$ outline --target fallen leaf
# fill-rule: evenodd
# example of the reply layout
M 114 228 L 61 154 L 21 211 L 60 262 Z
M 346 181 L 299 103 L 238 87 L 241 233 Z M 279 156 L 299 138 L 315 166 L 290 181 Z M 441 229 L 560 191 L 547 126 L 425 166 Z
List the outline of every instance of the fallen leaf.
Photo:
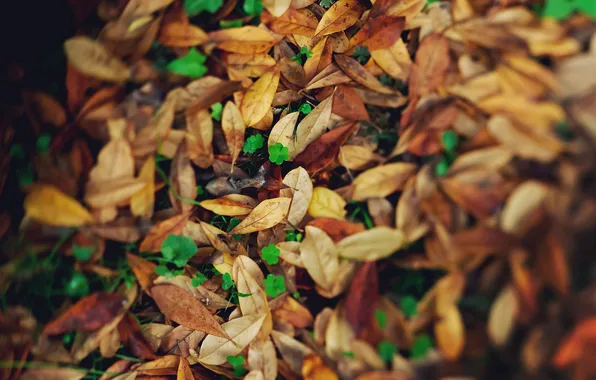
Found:
M 294 138 L 294 130 L 300 114 L 299 112 L 293 112 L 286 115 L 279 120 L 273 127 L 270 132 L 268 140 L 268 145 L 269 147 L 276 144 L 276 143 L 280 143 L 288 148 L 289 153 L 289 157 L 295 157 Z
M 265 21 L 273 32 L 283 35 L 295 35 L 311 37 L 314 34 L 317 27 L 318 21 L 315 15 L 308 9 L 298 9 L 290 8 L 278 17 L 272 18 L 271 22 Z
M 221 327 L 231 340 L 213 335 L 208 335 L 202 343 L 199 355 L 199 363 L 210 365 L 220 365 L 226 362 L 228 356 L 234 356 L 239 354 L 257 335 L 264 321 L 266 316 L 255 316 L 251 315 L 237 318 L 221 325 Z
M 176 379 L 179 380 L 194 380 L 195 378 L 191 370 L 188 360 L 183 357 L 181 357 L 179 363 Z
M 344 199 L 334 191 L 324 187 L 315 187 L 313 190 L 313 195 L 308 210 L 309 215 L 315 218 L 324 217 L 338 219 L 345 219 L 346 211 L 344 208 L 347 205 Z
M 328 37 L 324 37 L 313 47 L 311 51 L 312 53 L 311 57 L 306 60 L 303 67 L 304 67 L 305 75 L 307 83 L 311 81 L 315 76 L 317 74 L 327 67 L 332 64 L 332 47 L 331 42 Z
M 159 37 L 159 42 L 165 46 L 174 47 L 191 47 L 202 44 L 208 40 L 208 35 L 200 28 L 194 25 L 180 22 L 172 22 L 166 24 L 161 27 Z
M 381 15 L 381 16 L 369 19 L 369 20 L 350 40 L 350 46 L 354 47 L 358 45 L 367 47 L 370 52 L 381 49 L 387 49 L 394 45 L 398 40 L 405 24 L 405 18 L 388 15 Z
M 278 365 L 277 360 L 270 360 L 276 356 L 275 348 L 270 338 L 265 339 L 267 340 L 262 340 L 256 339 L 249 344 L 247 358 L 248 366 L 251 371 L 261 371 L 265 380 L 275 380 L 278 373 Z
M 209 199 L 201 202 L 201 207 L 211 211 L 217 215 L 230 216 L 238 216 L 250 214 L 257 204 L 255 200 L 247 196 L 239 194 L 231 194 L 215 199 Z
M 306 236 L 300 245 L 300 254 L 303 265 L 315 282 L 323 288 L 329 290 L 334 285 L 339 269 L 339 263 L 338 254 L 334 243 L 324 231 L 316 227 L 310 226 L 305 226 Z
M 315 173 L 320 171 L 331 165 L 336 158 L 342 145 L 348 140 L 354 130 L 358 125 L 352 122 L 336 128 L 322 135 L 317 139 L 308 145 L 305 150 L 298 155 L 295 159 L 295 163 L 301 165 L 310 173 Z
M 492 342 L 498 346 L 502 346 L 506 343 L 513 331 L 519 308 L 518 298 L 516 294 L 513 286 L 506 286 L 499 294 L 495 300 L 491 308 L 488 319 L 488 334 Z
M 306 170 L 301 167 L 299 167 L 287 173 L 282 182 L 292 190 L 292 198 L 287 219 L 291 225 L 298 226 L 306 214 L 312 198 L 313 188 L 312 182 Z
M 86 371 L 70 368 L 53 368 L 30 368 L 25 371 L 19 378 L 25 380 L 78 380 L 82 379 L 87 375 Z
M 228 147 L 230 153 L 232 157 L 232 168 L 242 150 L 244 144 L 245 126 L 242 116 L 239 109 L 234 103 L 229 101 L 226 104 L 223 110 L 222 119 L 222 126 Z
M 456 305 L 454 304 L 438 316 L 439 320 L 435 324 L 434 329 L 438 347 L 443 355 L 450 360 L 455 360 L 460 356 L 463 350 L 465 342 L 465 331 L 461 315 Z
M 257 205 L 247 217 L 239 224 L 229 232 L 232 234 L 245 234 L 270 228 L 282 222 L 287 216 L 291 202 L 291 198 L 275 198 L 266 200 Z
M 321 35 L 324 36 L 343 31 L 356 23 L 365 9 L 358 0 L 339 0 L 332 5 L 325 13 L 319 22 L 319 23 L 315 32 L 315 36 Z
M 382 94 L 394 95 L 395 93 L 392 89 L 382 85 L 381 82 L 370 73 L 355 59 L 344 55 L 335 55 L 335 61 L 344 73 L 351 79 L 369 89 Z
M 109 321 L 113 319 L 123 308 L 124 300 L 119 294 L 113 293 L 94 293 L 77 302 L 62 314 L 58 318 L 47 324 L 43 330 L 43 334 L 48 335 L 57 335 L 73 331 L 84 331 L 88 332 L 97 330 Z
M 360 335 L 361 331 L 367 328 L 372 323 L 378 297 L 378 289 L 379 283 L 378 274 L 375 262 L 367 262 L 362 264 L 355 274 L 353 278 L 347 293 L 345 307 L 346 318 L 350 323 L 356 335 Z
M 213 135 L 213 122 L 211 116 L 208 111 L 203 109 L 196 113 L 186 112 L 186 120 L 187 134 L 185 135 L 187 148 L 188 152 L 188 156 L 195 164 L 201 168 L 207 168 L 211 166 L 213 162 L 213 149 L 212 145 Z
M 131 205 L 130 205 L 132 216 L 138 216 L 151 217 L 153 213 L 155 198 L 155 161 L 154 157 L 149 157 L 141 168 L 139 175 L 139 179 L 145 183 L 145 187 L 136 193 L 131 198 Z
M 170 178 L 171 189 L 169 193 L 170 202 L 176 211 L 183 213 L 189 212 L 193 209 L 194 205 L 179 198 L 184 198 L 188 200 L 194 200 L 197 196 L 198 192 L 196 182 L 196 177 L 188 156 L 187 147 L 181 143 L 172 161 L 170 169 Z
M 344 220 L 340 220 L 331 218 L 323 217 L 318 217 L 307 224 L 319 228 L 326 232 L 332 239 L 336 243 L 340 241 L 346 237 L 365 230 L 364 225 L 360 223 L 355 223 Z
M 450 64 L 448 39 L 444 36 L 440 34 L 433 34 L 428 36 L 423 40 L 421 45 L 416 54 L 415 61 L 412 67 L 409 83 L 409 95 L 414 99 L 421 97 L 430 93 L 443 84 L 447 70 Z
M 274 69 L 262 75 L 246 92 L 241 102 L 240 110 L 245 123 L 248 126 L 252 126 L 259 122 L 266 115 L 270 108 L 279 83 L 280 73 L 278 69 Z
M 203 331 L 226 340 L 226 333 L 201 301 L 183 289 L 177 286 L 168 284 L 155 285 L 151 289 L 151 295 L 159 308 L 166 317 L 190 329 L 195 330 Z
M 300 374 L 304 359 L 308 355 L 313 353 L 313 351 L 302 343 L 287 335 L 275 330 L 271 332 L 271 337 L 282 357 L 294 373 Z
M 187 222 L 190 214 L 184 213 L 162 221 L 154 225 L 149 231 L 146 237 L 141 243 L 139 247 L 139 252 L 148 252 L 153 253 L 161 251 L 161 247 L 164 240 L 171 234 L 177 235 L 181 233 Z
M 373 198 L 382 198 L 402 189 L 406 182 L 414 173 L 416 166 L 412 164 L 404 163 L 391 163 L 385 165 L 376 167 L 368 170 L 362 173 L 354 179 L 353 184 L 354 187 L 352 195 L 352 200 L 361 201 Z
M 403 233 L 397 230 L 386 227 L 377 227 L 375 228 L 360 232 L 349 236 L 340 241 L 337 245 L 337 252 L 339 256 L 349 259 L 363 261 L 375 261 L 389 256 L 396 251 L 403 247 L 405 241 Z
M 23 204 L 26 214 L 32 218 L 48 225 L 70 227 L 79 227 L 93 222 L 93 217 L 81 204 L 52 185 L 36 185 L 26 197 Z
M 129 70 L 121 60 L 111 55 L 107 49 L 99 42 L 91 39 L 85 36 L 77 36 L 67 40 L 64 44 L 65 53 L 69 62 L 80 72 L 84 74 L 100 80 L 120 83 L 126 81 L 130 76 Z
M 217 30 L 208 34 L 210 40 L 215 42 L 217 48 L 229 52 L 243 54 L 252 54 L 265 53 L 278 41 L 269 32 L 264 29 L 254 26 L 245 26 L 237 28 Z
M 362 100 L 356 91 L 352 87 L 345 85 L 338 85 L 334 95 L 334 101 L 332 110 L 333 114 L 337 115 L 347 120 L 353 120 L 358 121 L 362 120 L 369 121 L 370 117 Z
M 324 362 L 320 357 L 314 354 L 308 354 L 304 359 L 302 369 L 302 375 L 305 380 L 338 380 L 339 378 Z

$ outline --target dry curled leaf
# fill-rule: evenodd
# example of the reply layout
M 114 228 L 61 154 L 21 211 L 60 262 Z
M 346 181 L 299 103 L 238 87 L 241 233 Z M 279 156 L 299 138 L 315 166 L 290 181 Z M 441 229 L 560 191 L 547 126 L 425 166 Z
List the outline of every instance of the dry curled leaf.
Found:
M 64 44 L 65 52 L 70 63 L 80 72 L 91 77 L 102 80 L 120 83 L 126 81 L 130 76 L 129 70 L 121 60 L 111 55 L 109 51 L 99 42 L 84 36 L 79 36 L 68 39 Z

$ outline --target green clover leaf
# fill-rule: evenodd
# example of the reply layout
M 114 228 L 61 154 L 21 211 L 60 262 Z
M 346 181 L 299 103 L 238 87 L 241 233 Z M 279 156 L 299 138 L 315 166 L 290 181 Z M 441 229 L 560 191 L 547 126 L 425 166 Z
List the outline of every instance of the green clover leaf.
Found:
M 207 67 L 203 65 L 206 61 L 206 56 L 198 52 L 193 46 L 185 56 L 176 59 L 170 62 L 166 67 L 167 70 L 174 73 L 196 79 L 201 77 L 207 73 Z
M 386 362 L 390 362 L 392 361 L 394 356 L 397 352 L 397 348 L 396 348 L 395 344 L 385 340 L 380 343 L 379 344 L 377 348 L 380 358 Z
M 596 2 L 593 0 L 575 0 L 574 2 L 576 9 L 591 17 L 592 19 L 596 19 Z
M 196 273 L 194 277 L 192 278 L 191 283 L 193 287 L 197 287 L 201 285 L 207 281 L 207 277 L 203 274 L 199 272 L 200 273 Z
M 224 29 L 240 27 L 244 24 L 243 23 L 242 19 L 236 19 L 234 20 L 220 20 L 219 22 L 220 28 Z
M 411 354 L 412 358 L 417 359 L 421 359 L 425 357 L 430 349 L 433 347 L 433 342 L 431 338 L 426 334 L 422 334 L 416 338 L 411 348 Z
M 263 5 L 262 0 L 245 0 L 243 7 L 244 12 L 248 15 L 254 16 L 258 16 L 262 13 L 264 8 Z
M 245 142 L 243 148 L 243 152 L 246 153 L 254 153 L 259 149 L 263 147 L 264 143 L 264 139 L 262 135 L 258 134 L 249 137 Z
M 457 134 L 453 131 L 451 130 L 447 130 L 449 131 L 446 131 L 442 134 L 441 139 L 442 143 L 445 148 L 445 150 L 449 152 L 453 152 L 457 147 L 459 143 L 459 138 Z
M 223 5 L 223 0 L 184 0 L 184 8 L 188 16 L 192 17 L 204 11 L 206 11 L 212 14 L 216 13 Z
M 302 114 L 307 115 L 312 111 L 312 106 L 308 103 L 304 103 L 300 105 L 299 110 Z
M 82 246 L 78 246 L 77 244 L 73 244 L 72 247 L 72 251 L 77 261 L 84 262 L 88 261 L 91 257 L 93 249 L 92 247 Z
M 286 147 L 282 144 L 278 142 L 278 143 L 275 144 L 269 147 L 268 152 L 269 150 L 269 160 L 273 163 L 280 165 L 289 158 L 289 152 L 287 147 Z
M 270 244 L 262 249 L 262 258 L 267 264 L 272 265 L 277 264 L 279 261 L 280 250 L 274 244 L 270 243 Z
M 301 233 L 299 233 L 294 229 L 291 230 L 286 232 L 285 241 L 292 241 L 301 242 L 303 238 L 303 234 Z
M 89 282 L 85 275 L 79 272 L 74 272 L 72 277 L 67 281 L 64 288 L 64 292 L 69 296 L 75 297 L 86 296 L 89 292 Z
M 272 274 L 269 274 L 264 281 L 266 295 L 273 297 L 276 297 L 286 291 L 286 288 L 284 278 L 281 276 L 276 276 Z
M 37 138 L 36 145 L 36 149 L 38 153 L 44 153 L 48 152 L 51 142 L 52 138 L 50 134 L 45 133 L 41 135 Z
M 167 261 L 172 263 L 181 268 L 187 263 L 190 258 L 196 254 L 198 250 L 196 245 L 191 237 L 173 235 L 171 234 L 163 241 L 161 249 L 162 255 Z
M 230 274 L 230 273 L 225 272 L 227 273 L 223 274 L 222 279 L 223 280 L 222 287 L 224 290 L 228 290 L 234 286 L 235 286 L 235 284 Z
M 449 164 L 446 158 L 444 156 L 437 164 L 435 167 L 435 175 L 439 177 L 445 176 L 447 173 L 449 168 Z
M 369 60 L 371 56 L 369 51 L 367 47 L 365 46 L 357 46 L 352 54 L 352 56 L 355 58 L 363 65 Z
M 233 367 L 235 376 L 238 377 L 244 376 L 247 372 L 243 365 L 245 360 L 243 356 L 239 355 L 237 356 L 227 356 L 226 360 L 227 360 L 229 364 Z
M 221 103 L 218 102 L 211 106 L 211 115 L 214 120 L 221 121 L 223 111 L 223 107 Z
M 404 296 L 400 301 L 400 307 L 402 311 L 407 317 L 411 317 L 417 314 L 417 302 L 415 298 L 411 296 Z
M 376 320 L 379 327 L 379 328 L 384 329 L 387 327 L 387 315 L 384 311 L 377 309 L 374 314 Z
M 320 6 L 326 9 L 330 8 L 335 2 L 337 0 L 321 0 L 320 2 Z
M 557 20 L 562 20 L 568 18 L 572 14 L 575 9 L 574 4 L 568 0 L 548 0 L 545 5 L 542 15 L 543 17 L 547 17 L 554 18 Z

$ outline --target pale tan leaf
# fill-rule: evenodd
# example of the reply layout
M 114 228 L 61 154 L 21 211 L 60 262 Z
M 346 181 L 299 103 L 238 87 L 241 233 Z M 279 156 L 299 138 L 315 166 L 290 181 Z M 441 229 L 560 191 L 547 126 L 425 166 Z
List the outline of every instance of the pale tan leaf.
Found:
M 260 77 L 246 92 L 242 100 L 240 108 L 244 121 L 247 126 L 252 126 L 256 124 L 265 117 L 270 108 L 278 86 L 280 77 L 280 71 L 274 68 Z
M 328 97 L 316 106 L 297 126 L 295 136 L 293 154 L 288 158 L 292 159 L 297 155 L 305 150 L 307 146 L 321 136 L 326 130 L 330 121 L 333 103 L 333 95 Z
M 305 268 L 316 283 L 326 290 L 330 290 L 334 284 L 339 270 L 339 264 L 338 253 L 332 239 L 322 230 L 316 227 L 310 226 L 305 226 L 306 235 L 300 246 L 300 257 Z
M 131 205 L 130 205 L 132 216 L 138 216 L 151 217 L 153 213 L 155 198 L 155 159 L 151 156 L 146 161 L 141 168 L 138 179 L 144 181 L 145 186 L 131 197 Z
M 254 26 L 242 26 L 244 27 L 217 30 L 208 34 L 209 38 L 216 43 L 216 47 L 225 51 L 242 54 L 253 54 L 266 53 L 278 41 L 267 30 Z
M 67 40 L 64 44 L 65 52 L 69 62 L 81 73 L 100 80 L 120 83 L 128 79 L 130 74 L 129 70 L 121 60 L 111 55 L 109 51 L 99 42 L 91 39 L 85 36 L 77 36 Z
M 314 218 L 324 217 L 344 220 L 346 213 L 345 207 L 347 203 L 341 196 L 334 191 L 324 187 L 314 187 L 313 192 L 312 199 L 309 205 L 308 214 Z
M 287 363 L 291 370 L 297 374 L 301 374 L 301 370 L 304 359 L 307 355 L 314 353 L 310 348 L 291 337 L 278 331 L 271 331 L 271 336 L 275 345 L 280 352 L 283 359 Z
M 312 182 L 309 175 L 304 168 L 300 167 L 294 169 L 287 173 L 282 182 L 289 187 L 292 191 L 293 196 L 289 210 L 288 221 L 291 225 L 298 226 L 306 214 L 312 198 L 313 190 Z
M 230 232 L 232 234 L 245 234 L 270 228 L 284 221 L 288 213 L 291 201 L 291 198 L 276 198 L 263 201 L 257 206 L 253 210 L 247 217 Z
M 274 17 L 279 17 L 283 15 L 289 8 L 291 4 L 291 0 L 263 0 L 263 4 L 264 8 L 268 10 Z
M 232 157 L 232 166 L 233 166 L 242 150 L 244 142 L 245 128 L 246 127 L 239 109 L 233 102 L 228 101 L 224 107 L 221 121 L 223 130 L 230 154 Z
M 380 81 L 367 70 L 355 59 L 345 55 L 335 55 L 335 62 L 347 76 L 356 82 L 372 90 L 383 94 L 394 95 L 395 91 L 388 87 L 383 86 Z
M 32 190 L 26 197 L 23 204 L 26 215 L 47 225 L 69 227 L 79 227 L 93 222 L 93 216 L 81 204 L 52 185 L 35 185 Z
M 53 368 L 30 368 L 25 371 L 18 379 L 25 380 L 79 380 L 85 378 L 86 372 L 78 369 L 68 368 Z
M 541 215 L 540 208 L 544 203 L 549 193 L 548 189 L 545 185 L 535 181 L 527 181 L 517 187 L 509 197 L 506 202 L 500 218 L 500 226 L 503 231 L 518 236 L 523 236 L 534 223 L 538 222 Z
M 188 133 L 186 135 L 186 141 L 189 158 L 198 166 L 203 169 L 211 166 L 213 162 L 213 150 L 212 146 L 213 134 L 213 122 L 210 113 L 204 109 L 196 113 L 186 113 L 186 125 Z
M 303 268 L 304 266 L 300 254 L 300 243 L 295 241 L 285 241 L 275 244 L 280 251 L 280 255 L 279 257 L 291 264 L 295 266 Z
M 294 147 L 294 130 L 300 114 L 300 112 L 293 112 L 286 115 L 279 120 L 273 127 L 269 135 L 268 142 L 269 147 L 279 142 L 283 145 L 288 148 L 289 153 L 289 157 L 293 157 L 296 155 Z
M 226 337 L 226 333 L 222 329 L 218 322 L 204 305 L 196 298 L 191 294 L 178 286 L 167 284 L 160 284 L 151 288 L 151 294 L 157 305 L 164 315 L 170 319 L 190 329 L 202 331 L 221 337 Z
M 324 37 L 311 49 L 312 56 L 305 61 L 304 65 L 304 69 L 307 82 L 310 82 L 315 76 L 317 74 L 327 67 L 332 64 L 332 47 L 328 37 Z
M 187 147 L 185 144 L 181 144 L 178 148 L 177 152 L 172 161 L 170 171 L 170 184 L 173 189 L 169 193 L 170 202 L 177 212 L 185 213 L 193 209 L 194 205 L 186 201 L 184 201 L 179 197 L 194 200 L 197 196 L 198 192 L 194 170 L 190 162 L 188 155 Z M 175 191 L 178 196 L 173 193 Z
M 202 343 L 199 355 L 199 361 L 204 364 L 211 365 L 220 365 L 226 362 L 228 356 L 233 356 L 237 355 L 246 347 L 250 344 L 257 335 L 261 327 L 266 316 L 255 316 L 251 315 L 234 319 L 220 326 L 230 338 L 230 340 L 212 335 L 208 335 Z
M 337 244 L 337 252 L 340 257 L 362 261 L 375 261 L 389 256 L 396 251 L 403 247 L 406 241 L 402 232 L 397 230 L 386 227 L 378 227 L 354 234 L 343 239 Z
M 204 208 L 213 212 L 216 214 L 226 216 L 235 216 L 248 215 L 255 207 L 258 203 L 254 199 L 245 195 L 237 194 L 231 194 L 215 199 L 203 200 L 200 205 Z
M 351 344 L 355 336 L 354 332 L 350 324 L 343 314 L 343 310 L 339 307 L 333 311 L 330 317 L 325 335 L 325 353 L 331 358 L 337 360 L 343 356 L 343 353 L 351 349 Z
M 354 24 L 359 20 L 360 16 L 365 10 L 358 0 L 339 0 L 332 5 L 325 13 L 319 23 L 315 32 L 315 36 L 320 35 L 325 36 L 337 32 L 343 31 Z
M 353 200 L 360 201 L 366 200 L 370 198 L 385 197 L 397 191 L 402 189 L 406 182 L 414 173 L 416 166 L 408 163 L 392 163 L 381 166 L 375 167 L 364 172 L 354 179 L 353 184 L 354 187 L 352 197 Z
M 443 355 L 450 360 L 456 360 L 461 354 L 463 350 L 465 342 L 465 331 L 462 318 L 456 304 L 452 304 L 451 306 L 438 316 L 439 320 L 435 324 L 434 329 L 438 347 Z
M 513 286 L 508 285 L 498 295 L 491 308 L 488 319 L 488 333 L 491 340 L 496 346 L 503 346 L 507 341 L 513 330 L 519 309 L 518 297 Z
M 236 271 L 232 270 L 234 274 L 234 280 L 237 286 L 238 292 L 250 295 L 245 297 L 239 297 L 239 305 L 243 316 L 251 315 L 256 316 L 266 315 L 260 330 L 260 336 L 264 337 L 268 336 L 272 329 L 272 318 L 266 294 L 249 272 L 244 268 L 242 264 L 237 264 L 238 268 Z
M 163 339 L 175 328 L 169 325 L 158 323 L 149 323 L 141 326 L 141 330 L 145 338 L 152 348 L 155 353 L 162 343 Z
M 131 197 L 145 187 L 145 182 L 139 179 L 131 178 L 121 178 L 99 185 L 95 185 L 87 188 L 87 191 L 84 198 L 87 204 L 95 208 L 99 208 L 124 205 L 130 203 Z
M 340 152 L 338 156 L 338 159 L 341 165 L 351 170 L 359 170 L 364 168 L 377 159 L 373 151 L 365 146 L 355 145 L 345 145 L 340 148 Z
M 275 380 L 277 376 L 278 370 L 277 360 L 273 360 L 276 356 L 275 348 L 270 338 L 265 339 L 267 340 L 262 340 L 256 339 L 248 346 L 248 356 L 247 360 L 249 369 L 252 371 L 256 370 L 262 372 L 263 376 L 265 380 Z

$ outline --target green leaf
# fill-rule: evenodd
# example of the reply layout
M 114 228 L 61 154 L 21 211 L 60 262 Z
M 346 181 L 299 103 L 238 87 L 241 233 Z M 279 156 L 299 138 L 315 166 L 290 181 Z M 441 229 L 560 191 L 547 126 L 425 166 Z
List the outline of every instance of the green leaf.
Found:
M 194 277 L 192 279 L 191 283 L 193 287 L 197 287 L 201 285 L 207 281 L 207 277 L 202 273 L 198 272 L 200 273 L 196 273 Z
M 211 115 L 214 120 L 221 121 L 223 111 L 223 107 L 221 103 L 218 102 L 211 106 Z
M 223 284 L 222 282 L 222 287 L 224 290 L 228 290 L 234 286 L 235 286 L 235 284 L 230 274 L 231 273 L 226 273 L 222 276 Z
M 167 277 L 170 273 L 169 269 L 164 265 L 157 265 L 155 269 L 155 273 L 161 276 Z
M 299 299 L 301 295 L 299 291 L 297 291 L 293 293 L 292 296 L 294 298 L 298 300 Z
M 592 0 L 575 0 L 574 4 L 575 4 L 576 9 L 594 19 L 596 19 L 596 1 Z
M 571 15 L 575 8 L 574 4 L 568 0 L 547 0 L 542 16 L 554 18 L 558 20 L 562 20 L 567 18 Z
M 320 2 L 320 6 L 326 9 L 330 8 L 336 0 L 321 0 Z
M 292 241 L 301 242 L 303 238 L 303 234 L 301 233 L 299 233 L 294 229 L 291 230 L 286 232 L 285 241 Z
M 25 187 L 31 185 L 34 181 L 35 176 L 35 172 L 32 166 L 30 165 L 29 165 L 22 168 L 17 168 L 17 176 L 19 183 L 20 187 Z
M 48 152 L 51 142 L 51 135 L 46 133 L 39 136 L 36 142 L 36 149 L 38 153 L 44 153 Z
M 180 75 L 187 76 L 194 79 L 199 78 L 206 74 L 207 68 L 204 64 L 206 61 L 206 57 L 195 49 L 196 48 L 191 48 L 188 53 L 184 56 L 176 59 L 168 64 L 166 68 L 169 71 Z
M 575 136 L 574 132 L 569 126 L 569 122 L 567 121 L 563 121 L 558 123 L 554 126 L 554 130 L 557 135 L 561 140 L 566 141 L 572 141 Z
M 312 106 L 308 103 L 304 103 L 300 105 L 299 110 L 302 114 L 307 115 L 312 111 Z
M 24 159 L 26 155 L 23 146 L 20 144 L 15 144 L 11 146 L 9 153 L 9 155 L 13 158 L 20 160 Z
M 381 83 L 386 86 L 392 86 L 394 82 L 393 78 L 389 75 L 385 73 L 383 73 L 378 78 Z
M 79 272 L 75 272 L 71 278 L 67 282 L 64 288 L 64 292 L 68 295 L 74 297 L 78 297 L 86 295 L 89 293 L 89 283 L 87 278 L 83 274 Z
M 201 185 L 197 185 L 197 196 L 205 195 L 205 191 L 203 186 Z
M 280 165 L 289 158 L 289 149 L 279 142 L 269 147 L 268 152 L 269 150 L 269 160 L 273 163 Z
M 380 329 L 385 329 L 387 326 L 387 314 L 381 310 L 377 309 L 374 314 L 375 318 Z
M 264 139 L 262 135 L 258 134 L 249 137 L 245 142 L 243 148 L 243 152 L 246 153 L 254 153 L 259 149 L 263 147 L 264 143 Z
M 277 276 L 270 274 L 265 278 L 264 283 L 265 287 L 265 291 L 267 295 L 272 297 L 276 297 L 286 291 L 285 281 L 282 276 Z
M 191 237 L 172 235 L 171 233 L 164 241 L 161 248 L 162 254 L 165 259 L 180 268 L 184 267 L 190 258 L 196 254 L 198 250 L 196 245 Z
M 430 349 L 434 346 L 431 338 L 426 334 L 422 334 L 416 338 L 412 346 L 411 350 L 411 354 L 412 358 L 417 359 L 421 359 L 425 357 Z
M 371 56 L 369 51 L 367 47 L 365 46 L 357 46 L 352 54 L 352 56 L 355 58 L 363 65 L 369 60 Z
M 400 301 L 400 307 L 402 311 L 407 317 L 411 317 L 417 314 L 417 301 L 414 297 L 410 296 L 404 296 Z
M 231 28 L 241 27 L 243 24 L 243 23 L 242 19 L 237 19 L 233 20 L 220 20 L 219 22 L 220 28 L 224 29 Z
M 244 363 L 244 357 L 240 355 L 236 356 L 227 356 L 227 360 L 229 364 L 233 367 L 235 376 L 238 377 L 244 376 L 247 372 L 243 365 Z
M 255 16 L 260 16 L 264 9 L 263 4 L 261 0 L 245 0 L 243 7 L 244 12 L 248 15 Z
M 77 261 L 84 262 L 88 261 L 91 257 L 93 251 L 92 247 L 82 246 L 78 246 L 77 244 L 73 244 L 72 247 L 73 254 L 75 257 Z
M 184 0 L 184 8 L 188 16 L 192 17 L 204 11 L 206 11 L 212 14 L 216 13 L 223 5 L 223 0 Z
M 272 265 L 277 264 L 279 261 L 280 250 L 272 243 L 270 243 L 270 244 L 262 249 L 262 258 L 267 264 Z
M 388 363 L 392 361 L 394 356 L 397 352 L 397 348 L 394 344 L 386 340 L 379 343 L 378 348 L 378 352 L 381 359 Z
M 353 359 L 355 358 L 355 354 L 351 351 L 345 351 L 342 353 L 344 357 L 347 357 Z
M 448 171 L 449 167 L 449 163 L 445 157 L 443 157 L 437 164 L 435 167 L 435 172 L 436 176 L 441 177 L 446 175 Z
M 459 138 L 457 134 L 453 131 L 451 130 L 447 130 L 449 131 L 446 131 L 442 134 L 441 139 L 442 143 L 445 148 L 445 150 L 449 152 L 453 152 L 457 147 L 459 143 Z

